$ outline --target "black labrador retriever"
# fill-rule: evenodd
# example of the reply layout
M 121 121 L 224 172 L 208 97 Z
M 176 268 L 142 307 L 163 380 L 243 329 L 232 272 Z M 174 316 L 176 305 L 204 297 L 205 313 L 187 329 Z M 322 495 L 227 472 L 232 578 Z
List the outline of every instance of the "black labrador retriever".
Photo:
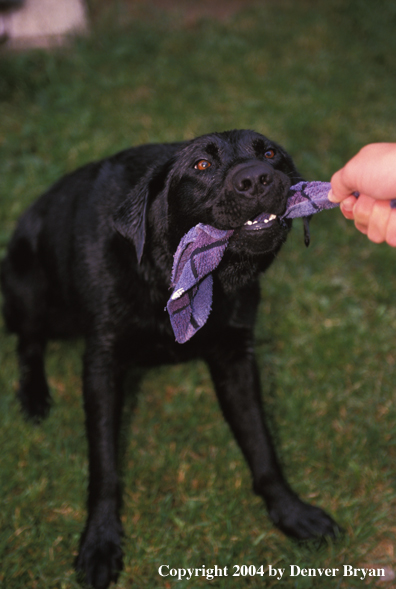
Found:
M 136 146 L 102 161 L 91 163 L 64 177 L 34 203 L 20 220 L 2 267 L 1 279 L 4 296 L 4 313 L 7 329 L 17 334 L 20 369 L 19 399 L 27 416 L 38 421 L 46 416 L 51 403 L 44 370 L 44 352 L 47 339 L 77 335 L 85 337 L 83 389 L 89 450 L 89 480 L 88 517 L 75 567 L 88 585 L 102 589 L 117 579 L 122 563 L 120 509 L 120 483 L 116 468 L 117 440 L 123 403 L 123 379 L 130 363 L 147 366 L 203 358 L 209 366 L 221 409 L 251 469 L 254 491 L 264 499 L 271 521 L 286 534 L 299 540 L 337 535 L 337 525 L 325 512 L 300 500 L 283 477 L 265 421 L 261 402 L 259 376 L 253 352 L 253 331 L 259 296 L 258 275 L 271 265 L 287 236 L 291 223 L 278 221 L 285 210 L 289 186 L 301 179 L 289 155 L 278 145 L 256 132 L 243 130 L 209 134 L 184 143 Z M 170 294 L 169 287 L 174 254 L 183 235 L 198 223 L 234 230 L 224 256 L 213 275 L 213 307 L 207 323 L 185 344 L 176 343 L 165 307 Z M 271 213 L 270 222 L 257 224 L 252 220 L 261 212 Z

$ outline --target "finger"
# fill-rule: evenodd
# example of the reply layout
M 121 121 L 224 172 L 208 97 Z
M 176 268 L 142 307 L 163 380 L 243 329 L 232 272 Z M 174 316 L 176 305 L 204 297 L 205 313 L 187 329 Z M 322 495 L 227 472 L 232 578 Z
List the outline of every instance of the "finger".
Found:
M 353 214 L 354 207 L 356 203 L 356 198 L 352 196 L 350 196 L 343 200 L 340 204 L 340 209 L 345 218 L 349 219 L 350 220 L 354 219 L 354 212 Z
M 362 233 L 366 235 L 367 235 L 368 229 L 369 228 L 365 225 L 360 224 L 355 222 L 355 227 Z
M 396 209 L 391 209 L 391 210 L 387 226 L 386 235 L 386 241 L 390 246 L 395 247 L 396 247 Z
M 375 243 L 382 243 L 386 238 L 387 231 L 387 227 L 391 211 L 391 209 L 388 201 L 376 201 L 372 209 L 368 226 L 368 230 L 367 235 L 369 239 Z
M 368 228 L 369 222 L 374 205 L 378 201 L 368 196 L 362 194 L 356 201 L 353 211 L 355 222 L 356 227 L 361 226 Z

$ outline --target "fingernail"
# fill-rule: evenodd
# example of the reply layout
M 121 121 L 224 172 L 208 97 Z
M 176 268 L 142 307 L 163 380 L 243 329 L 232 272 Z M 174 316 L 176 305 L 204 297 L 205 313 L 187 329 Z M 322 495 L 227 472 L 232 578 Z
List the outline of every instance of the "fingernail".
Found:
M 335 202 L 333 203 L 337 202 L 334 197 L 332 190 L 330 190 L 328 194 L 328 200 L 331 202 Z

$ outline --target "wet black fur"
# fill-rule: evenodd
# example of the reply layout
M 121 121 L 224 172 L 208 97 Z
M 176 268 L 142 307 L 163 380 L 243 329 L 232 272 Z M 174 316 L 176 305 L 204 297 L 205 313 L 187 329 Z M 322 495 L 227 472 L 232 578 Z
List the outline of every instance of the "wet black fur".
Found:
M 117 442 L 123 402 L 123 380 L 128 367 L 203 358 L 208 364 L 222 411 L 251 469 L 255 492 L 263 497 L 273 523 L 291 537 L 302 539 L 335 535 L 338 527 L 324 511 L 301 501 L 284 480 L 263 415 L 258 372 L 253 351 L 253 331 L 259 296 L 258 275 L 269 267 L 287 237 L 290 225 L 276 221 L 261 231 L 251 231 L 243 224 L 263 211 L 280 215 L 285 210 L 288 187 L 300 178 L 289 155 L 271 140 L 248 130 L 208 135 L 179 144 L 145 145 L 129 149 L 100 162 L 92 163 L 61 179 L 22 215 L 2 266 L 1 280 L 4 297 L 4 315 L 8 329 L 17 334 L 20 371 L 19 399 L 28 418 L 39 420 L 47 415 L 51 402 L 44 369 L 45 344 L 50 337 L 84 336 L 86 343 L 83 374 L 84 402 L 89 449 L 88 517 L 75 566 L 87 583 L 97 589 L 105 589 L 122 568 L 119 478 L 116 467 Z M 214 276 L 213 310 L 206 325 L 187 344 L 176 344 L 166 311 L 173 255 L 183 234 L 200 221 L 224 229 L 235 229 L 223 259 Z M 237 186 L 245 169 L 269 181 L 256 183 L 246 190 Z M 206 170 L 197 170 L 196 163 L 203 159 L 212 164 Z

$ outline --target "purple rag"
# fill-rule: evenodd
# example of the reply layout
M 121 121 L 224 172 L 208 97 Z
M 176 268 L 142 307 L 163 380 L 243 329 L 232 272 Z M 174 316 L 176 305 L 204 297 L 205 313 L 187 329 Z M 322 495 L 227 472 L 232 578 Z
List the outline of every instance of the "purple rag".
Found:
M 213 284 L 212 273 L 218 266 L 234 230 L 221 230 L 208 225 L 198 224 L 189 231 L 181 240 L 175 254 L 171 280 L 172 294 L 167 304 L 167 309 L 169 313 L 172 326 L 177 342 L 184 343 L 190 339 L 206 322 L 211 312 Z M 302 217 L 307 217 L 326 209 L 330 209 L 339 205 L 329 201 L 327 196 L 331 186 L 330 183 L 316 181 L 312 182 L 300 182 L 290 188 L 286 211 L 279 219 Z M 254 221 L 263 222 L 268 221 L 270 214 L 262 212 Z

